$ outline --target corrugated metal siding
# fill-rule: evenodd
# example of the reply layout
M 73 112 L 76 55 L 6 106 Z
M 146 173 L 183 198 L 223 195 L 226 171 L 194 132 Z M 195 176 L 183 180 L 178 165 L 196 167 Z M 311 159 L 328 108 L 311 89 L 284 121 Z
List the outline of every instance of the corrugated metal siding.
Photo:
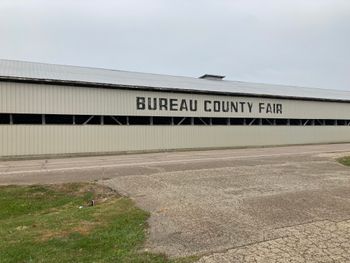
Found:
M 296 144 L 350 142 L 350 127 L 344 126 L 329 126 L 317 127 L 309 126 L 305 127 L 299 126 L 215 126 L 208 127 L 204 126 L 83 126 L 59 126 L 49 125 L 43 126 L 21 125 L 1 125 L 0 130 L 0 156 L 36 155 L 55 154 L 90 153 L 136 151 L 200 148 L 235 147 Z
M 7 78 L 37 79 L 80 82 L 87 83 L 94 83 L 112 85 L 121 85 L 136 89 L 141 87 L 148 88 L 157 88 L 181 90 L 188 90 L 196 92 L 211 92 L 240 93 L 256 95 L 285 96 L 304 98 L 333 99 L 338 100 L 350 100 L 350 91 L 345 91 L 318 89 L 278 85 L 253 83 L 234 81 L 217 81 L 185 77 L 172 76 L 121 71 L 104 69 L 81 67 L 68 66 L 29 62 L 6 60 L 0 60 L 0 78 Z
M 291 100 L 251 98 L 243 97 L 185 94 L 164 92 L 141 91 L 76 87 L 31 84 L 0 82 L 0 112 L 7 113 L 27 113 L 50 114 L 76 114 L 99 115 L 141 115 L 164 116 L 188 116 L 211 117 L 249 117 L 272 118 L 292 118 L 345 119 L 350 119 L 350 103 Z M 145 111 L 136 111 L 136 96 L 145 96 L 184 99 L 196 99 L 202 103 L 205 99 L 214 100 L 240 100 L 254 102 L 256 106 L 259 102 L 278 103 L 283 103 L 283 114 L 261 114 L 257 112 L 252 114 L 240 113 L 224 113 L 206 112 L 200 107 L 197 112 Z

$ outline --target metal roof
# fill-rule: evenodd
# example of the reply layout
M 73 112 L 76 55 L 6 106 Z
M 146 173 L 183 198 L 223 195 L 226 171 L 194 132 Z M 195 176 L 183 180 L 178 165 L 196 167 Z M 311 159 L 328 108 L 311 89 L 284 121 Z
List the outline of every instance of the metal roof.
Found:
M 331 90 L 299 87 L 282 85 L 251 83 L 238 81 L 214 80 L 154 74 L 131 72 L 115 70 L 95 68 L 28 62 L 8 60 L 0 60 L 0 79 L 5 80 L 20 81 L 43 82 L 47 83 L 81 85 L 97 86 L 120 87 L 136 89 L 145 89 L 168 90 L 180 92 L 206 93 L 274 97 L 284 97 L 301 99 L 344 101 L 350 101 L 350 91 Z

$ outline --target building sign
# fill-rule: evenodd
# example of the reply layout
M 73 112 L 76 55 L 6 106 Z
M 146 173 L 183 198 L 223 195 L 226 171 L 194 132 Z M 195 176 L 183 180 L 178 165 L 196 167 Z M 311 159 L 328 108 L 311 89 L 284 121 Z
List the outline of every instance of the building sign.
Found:
M 183 99 L 173 98 L 151 97 L 136 97 L 136 109 L 139 111 L 145 110 L 152 111 L 160 111 L 183 112 L 196 112 L 201 109 L 203 112 L 224 113 L 251 113 L 255 112 L 267 114 L 282 114 L 282 103 L 256 102 L 239 100 L 211 100 Z

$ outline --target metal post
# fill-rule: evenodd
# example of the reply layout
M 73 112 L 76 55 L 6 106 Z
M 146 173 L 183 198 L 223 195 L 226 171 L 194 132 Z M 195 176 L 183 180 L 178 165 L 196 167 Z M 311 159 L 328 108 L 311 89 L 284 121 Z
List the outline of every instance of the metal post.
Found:
M 112 120 L 113 119 L 118 125 L 122 125 L 122 123 L 118 121 L 118 119 L 113 116 L 110 116 Z
M 82 124 L 84 125 L 88 124 L 94 117 L 95 116 L 91 116 Z
M 177 123 L 177 125 L 181 125 L 183 122 L 184 120 L 185 122 L 186 117 L 183 117 L 182 120 Z

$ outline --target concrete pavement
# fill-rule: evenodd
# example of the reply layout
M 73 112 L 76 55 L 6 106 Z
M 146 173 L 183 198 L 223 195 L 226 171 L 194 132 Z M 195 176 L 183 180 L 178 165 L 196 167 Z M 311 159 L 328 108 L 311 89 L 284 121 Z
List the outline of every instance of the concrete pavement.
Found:
M 88 157 L 80 158 L 0 162 L 0 184 L 8 184 L 49 183 L 98 180 L 135 200 L 138 205 L 151 213 L 149 235 L 146 248 L 152 251 L 165 253 L 171 256 L 202 255 L 200 263 L 232 262 L 350 262 L 349 254 L 350 234 L 350 169 L 335 162 L 336 157 L 350 154 L 350 144 L 337 144 L 249 149 L 216 150 L 210 151 L 162 153 L 116 156 Z

